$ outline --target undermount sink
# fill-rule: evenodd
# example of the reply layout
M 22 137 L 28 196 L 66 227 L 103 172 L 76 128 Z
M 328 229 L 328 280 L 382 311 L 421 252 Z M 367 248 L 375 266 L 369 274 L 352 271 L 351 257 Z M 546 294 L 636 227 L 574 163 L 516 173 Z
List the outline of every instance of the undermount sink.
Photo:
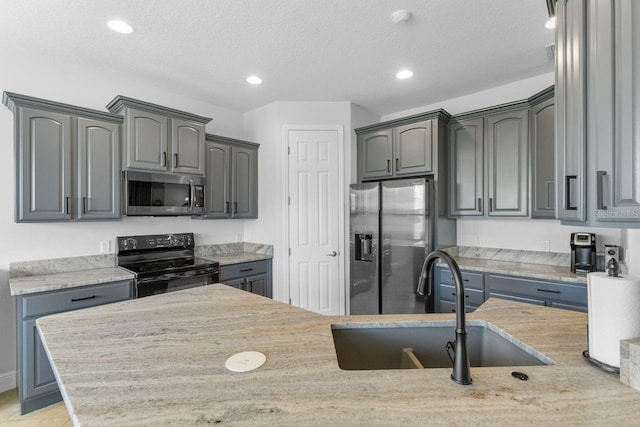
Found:
M 452 362 L 446 350 L 447 342 L 455 340 L 455 321 L 431 321 L 425 322 L 381 323 L 341 323 L 331 325 L 339 367 L 344 370 L 420 369 L 425 368 L 452 368 Z M 488 322 L 480 320 L 471 320 L 466 322 L 467 338 L 467 346 L 471 367 L 526 366 L 555 364 L 551 359 Z

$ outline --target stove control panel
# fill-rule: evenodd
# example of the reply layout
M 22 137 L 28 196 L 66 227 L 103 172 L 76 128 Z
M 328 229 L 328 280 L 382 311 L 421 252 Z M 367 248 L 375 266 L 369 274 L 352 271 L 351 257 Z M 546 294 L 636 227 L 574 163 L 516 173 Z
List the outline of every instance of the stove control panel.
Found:
M 192 249 L 194 246 L 194 237 L 193 233 L 182 233 L 178 234 L 149 235 L 145 236 L 125 236 L 117 238 L 119 251 L 143 250 L 147 250 L 167 248 L 179 248 Z

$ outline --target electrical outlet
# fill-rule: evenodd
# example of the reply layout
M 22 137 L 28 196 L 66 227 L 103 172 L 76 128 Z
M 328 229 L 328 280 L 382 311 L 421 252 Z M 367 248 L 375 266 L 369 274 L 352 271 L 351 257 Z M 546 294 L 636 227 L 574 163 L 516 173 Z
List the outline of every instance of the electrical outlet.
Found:
M 544 241 L 540 241 L 540 246 L 542 251 L 549 252 L 550 250 L 550 241 L 548 240 L 542 240 Z
M 100 253 L 110 253 L 111 251 L 111 241 L 109 240 L 105 241 L 100 241 Z

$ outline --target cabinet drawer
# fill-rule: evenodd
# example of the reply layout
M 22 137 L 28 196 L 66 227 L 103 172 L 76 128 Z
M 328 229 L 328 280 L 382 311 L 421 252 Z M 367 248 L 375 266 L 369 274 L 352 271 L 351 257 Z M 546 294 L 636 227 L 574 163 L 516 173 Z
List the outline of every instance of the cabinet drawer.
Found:
M 484 301 L 484 291 L 473 289 L 469 289 L 465 288 L 465 304 L 471 304 L 476 306 L 480 306 Z M 456 290 L 455 286 L 443 284 L 440 284 L 440 298 L 445 299 L 451 301 L 455 301 Z
M 481 273 L 474 273 L 466 271 L 462 271 L 462 276 L 464 283 L 465 289 L 469 288 L 470 289 L 484 290 L 484 275 Z M 448 268 L 439 267 L 440 269 L 440 283 L 447 285 L 455 286 L 454 278 L 451 272 Z
M 496 292 L 491 292 L 489 296 L 491 298 L 499 298 L 513 301 L 542 306 L 547 306 L 544 300 L 522 297 L 509 294 L 503 294 Z
M 450 301 L 441 300 L 440 303 L 440 312 L 443 313 L 455 313 L 455 303 Z M 477 306 L 468 304 L 466 305 L 465 306 L 465 313 L 470 313 L 476 310 Z
M 220 267 L 220 281 L 223 282 L 226 280 L 240 277 L 244 277 L 258 274 L 267 273 L 269 268 L 269 260 L 263 260 L 259 261 L 255 261 L 243 263 L 228 265 Z
M 54 291 L 41 294 L 22 296 L 22 316 L 24 318 L 74 310 L 94 306 L 130 299 L 132 290 L 132 282 L 128 280 L 104 284 L 87 286 L 64 290 Z
M 562 301 L 579 305 L 587 306 L 587 291 L 586 286 L 550 282 L 528 279 L 494 275 L 488 275 L 488 285 L 491 292 L 522 295 L 547 300 Z

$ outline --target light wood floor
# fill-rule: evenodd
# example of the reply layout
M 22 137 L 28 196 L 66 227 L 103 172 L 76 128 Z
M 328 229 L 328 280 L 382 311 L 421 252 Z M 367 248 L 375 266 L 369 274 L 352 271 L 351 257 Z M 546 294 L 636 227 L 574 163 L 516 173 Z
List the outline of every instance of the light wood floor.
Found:
M 58 403 L 30 413 L 25 415 L 20 415 L 19 404 L 18 402 L 17 389 L 13 389 L 0 394 L 0 427 L 69 427 L 73 426 L 63 402 Z

